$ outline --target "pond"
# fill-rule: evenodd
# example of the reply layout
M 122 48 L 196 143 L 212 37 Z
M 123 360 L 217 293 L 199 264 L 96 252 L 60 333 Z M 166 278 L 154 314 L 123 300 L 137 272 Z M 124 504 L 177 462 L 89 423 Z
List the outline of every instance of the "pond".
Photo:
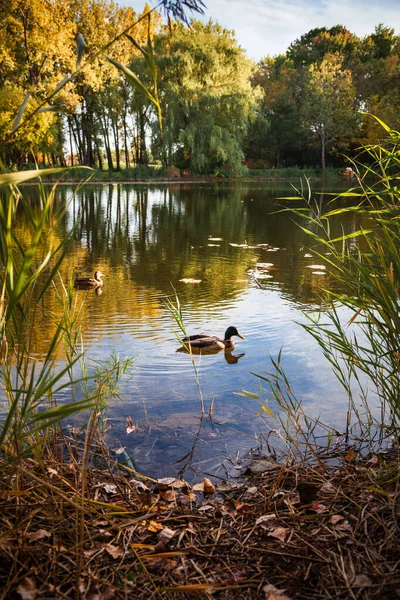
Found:
M 176 474 L 183 469 L 188 480 L 198 479 L 203 474 L 223 477 L 234 469 L 238 458 L 259 445 L 259 436 L 277 428 L 277 422 L 267 415 L 259 416 L 260 407 L 258 401 L 236 394 L 246 390 L 256 393 L 259 381 L 253 374 L 272 370 L 271 357 L 275 359 L 282 348 L 282 362 L 294 392 L 302 399 L 307 412 L 340 429 L 346 421 L 347 400 L 315 342 L 297 323 L 307 320 L 302 311 L 311 312 L 316 309 L 320 290 L 335 285 L 330 276 L 311 266 L 317 262 L 308 249 L 310 240 L 287 212 L 278 212 L 284 203 L 278 198 L 294 194 L 290 184 L 230 183 L 124 184 L 89 184 L 75 194 L 72 186 L 62 185 L 58 188 L 58 202 L 68 204 L 64 225 L 66 231 L 76 224 L 73 246 L 63 266 L 62 275 L 66 282 L 75 275 L 92 275 L 97 268 L 105 274 L 102 293 L 78 291 L 84 301 L 82 316 L 84 341 L 88 362 L 107 359 L 112 352 L 123 358 L 134 357 L 134 375 L 121 381 L 122 401 L 109 406 L 107 415 L 114 426 L 108 434 L 111 448 L 124 447 L 139 472 L 156 477 Z M 233 353 L 195 357 L 201 391 L 207 411 L 212 404 L 212 423 L 208 418 L 201 422 L 199 391 L 190 355 L 176 351 L 180 346 L 174 334 L 178 329 L 166 305 L 166 298 L 174 299 L 175 290 L 181 302 L 186 329 L 189 334 L 205 332 L 222 336 L 228 326 L 235 325 L 246 339 L 238 339 Z M 37 337 L 37 353 L 45 352 L 49 336 L 51 301 L 49 297 L 43 303 L 43 322 Z M 338 235 L 359 229 L 358 217 L 349 214 L 333 223 Z M 127 436 L 125 429 L 127 416 L 138 425 L 138 431 Z M 269 263 L 268 269 L 254 276 L 257 263 Z M 324 204 L 330 200 L 330 196 L 319 195 L 317 200 Z M 34 197 L 34 188 L 25 187 L 25 195 Z M 184 283 L 182 279 L 195 279 L 200 283 Z M 314 191 L 321 191 L 322 185 L 315 182 Z M 269 406 L 273 412 L 278 409 L 270 399 Z

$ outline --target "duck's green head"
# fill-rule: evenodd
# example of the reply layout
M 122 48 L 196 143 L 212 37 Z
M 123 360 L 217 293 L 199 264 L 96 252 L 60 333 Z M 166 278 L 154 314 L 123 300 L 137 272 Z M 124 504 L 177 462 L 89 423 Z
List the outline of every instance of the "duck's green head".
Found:
M 233 336 L 237 336 L 242 339 L 245 339 L 243 335 L 239 333 L 239 332 L 236 327 L 232 326 L 231 326 L 226 330 L 224 339 L 227 340 L 228 340 Z

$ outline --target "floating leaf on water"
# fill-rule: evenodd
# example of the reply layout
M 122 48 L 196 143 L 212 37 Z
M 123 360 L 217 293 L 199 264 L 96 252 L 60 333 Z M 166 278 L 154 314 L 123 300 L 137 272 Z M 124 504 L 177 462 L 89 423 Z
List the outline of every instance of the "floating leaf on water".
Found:
M 324 265 L 312 264 L 314 265 L 307 265 L 307 269 L 308 268 L 316 270 L 325 270 L 326 268 L 326 266 Z
M 122 454 L 125 450 L 125 447 L 121 447 L 123 446 L 120 447 L 112 450 L 118 455 Z
M 187 284 L 198 284 L 203 280 L 198 279 L 188 278 L 182 278 L 184 279 L 180 279 L 179 281 L 184 283 Z
M 134 424 L 133 425 L 132 417 L 127 417 L 126 420 L 126 433 L 129 434 L 136 431 L 136 428 Z

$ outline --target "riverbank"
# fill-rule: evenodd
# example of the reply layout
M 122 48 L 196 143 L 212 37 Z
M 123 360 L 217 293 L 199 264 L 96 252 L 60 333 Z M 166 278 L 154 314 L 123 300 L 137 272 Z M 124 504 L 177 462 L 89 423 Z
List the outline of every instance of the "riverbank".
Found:
M 4 470 L 0 500 L 0 598 L 45 599 L 51 598 L 126 599 L 176 598 L 263 599 L 267 600 L 353 598 L 373 599 L 395 597 L 400 594 L 399 482 L 399 448 L 362 458 L 349 450 L 334 468 L 322 457 L 316 465 L 279 463 L 268 457 L 253 460 L 238 479 L 225 482 L 204 480 L 193 486 L 173 478 L 157 480 L 141 476 L 127 466 L 116 464 L 102 443 L 93 447 L 89 469 L 79 457 L 85 451 L 83 442 L 65 439 L 64 447 L 58 445 L 37 461 L 31 456 Z
M 230 174 L 229 172 L 195 176 L 187 172 L 181 172 L 175 168 L 166 169 L 150 167 L 146 168 L 138 167 L 116 171 L 103 171 L 95 170 L 89 175 L 91 183 L 182 183 L 186 184 L 201 183 L 240 182 L 274 182 L 297 181 L 306 178 L 314 181 L 327 180 L 337 181 L 342 179 L 346 179 L 345 170 L 329 168 L 323 170 L 319 168 L 309 168 L 301 169 L 296 167 L 277 169 L 248 169 L 242 176 Z M 60 175 L 59 179 L 67 183 L 80 183 L 88 178 L 88 170 L 77 167 Z M 44 180 L 50 182 L 56 182 L 58 179 L 48 175 Z

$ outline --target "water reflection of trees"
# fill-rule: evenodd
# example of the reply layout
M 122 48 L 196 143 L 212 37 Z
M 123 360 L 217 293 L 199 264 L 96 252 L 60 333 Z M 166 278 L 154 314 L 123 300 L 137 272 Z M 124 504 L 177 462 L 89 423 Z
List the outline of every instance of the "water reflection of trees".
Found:
M 235 185 L 219 184 L 125 185 L 117 184 L 87 185 L 74 196 L 71 186 L 59 186 L 57 193 L 57 208 L 68 207 L 59 229 L 49 232 L 57 245 L 72 225 L 76 224 L 73 246 L 62 267 L 63 281 L 69 281 L 75 272 L 91 274 L 98 268 L 106 273 L 104 294 L 83 310 L 84 327 L 95 327 L 103 311 L 105 320 L 109 315 L 124 315 L 129 318 L 151 317 L 154 327 L 164 310 L 159 298 L 171 293 L 171 283 L 176 286 L 182 303 L 190 302 L 192 306 L 216 306 L 223 300 L 235 300 L 246 286 L 246 273 L 257 261 L 274 263 L 274 287 L 296 303 L 314 303 L 321 287 L 330 288 L 335 285 L 328 275 L 318 278 L 306 266 L 305 254 L 310 240 L 288 213 L 278 211 L 285 203 L 278 197 L 293 194 L 287 186 L 266 187 L 262 185 L 241 183 Z M 42 302 L 43 319 L 37 332 L 38 346 L 44 346 L 55 321 L 54 315 L 59 309 L 50 294 Z M 335 238 L 366 225 L 354 212 L 331 221 Z M 267 244 L 280 250 L 270 253 L 261 248 L 245 249 L 231 247 L 229 243 L 243 244 L 246 240 L 249 245 Z M 29 223 L 18 222 L 18 235 L 22 245 L 29 234 Z M 186 286 L 178 282 L 183 276 L 202 280 L 201 287 Z M 23 192 L 33 204 L 37 201 L 34 188 L 26 187 Z M 224 238 L 219 247 L 208 247 L 208 236 Z M 320 196 L 323 205 L 332 198 Z

